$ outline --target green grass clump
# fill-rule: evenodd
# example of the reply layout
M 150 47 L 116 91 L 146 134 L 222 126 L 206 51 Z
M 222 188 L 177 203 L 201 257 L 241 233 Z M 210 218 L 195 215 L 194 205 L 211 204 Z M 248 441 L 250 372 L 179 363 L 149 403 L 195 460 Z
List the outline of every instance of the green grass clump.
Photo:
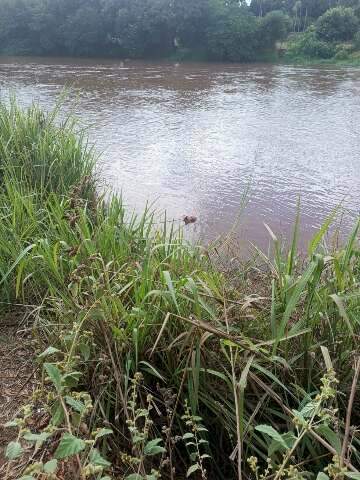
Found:
M 242 478 L 312 478 L 321 471 L 326 479 L 348 477 L 360 466 L 360 435 L 352 425 L 359 423 L 359 399 L 356 382 L 360 313 L 360 272 L 359 221 L 342 247 L 327 250 L 323 240 L 332 219 L 327 220 L 309 245 L 307 258 L 300 258 L 297 252 L 298 218 L 290 248 L 285 251 L 270 228 L 274 250 L 270 259 L 260 253 L 252 265 L 227 271 L 217 268 L 219 249 L 188 245 L 170 223 L 159 224 L 153 212 L 147 210 L 140 216 L 130 215 L 116 196 L 106 201 L 95 195 L 93 176 L 94 158 L 69 119 L 60 127 L 53 113 L 45 115 L 35 106 L 24 112 L 14 105 L 0 107 L 1 180 L 0 201 L 0 246 L 1 302 L 32 305 L 33 331 L 44 352 L 39 356 L 50 384 L 46 394 L 41 390 L 34 397 L 34 409 L 42 400 L 52 420 L 43 430 L 29 433 L 26 421 L 33 411 L 30 407 L 14 423 L 21 428 L 18 443 L 53 441 L 51 468 L 57 469 L 66 457 L 69 478 L 104 478 L 105 474 L 130 480 L 165 478 L 237 479 Z M 39 452 L 30 474 L 40 479 L 48 467 Z M 17 451 L 13 444 L 9 457 L 15 461 Z
M 60 194 L 68 193 L 70 187 L 88 179 L 87 184 L 91 186 L 90 178 L 93 172 L 95 158 L 92 151 L 87 145 L 86 139 L 80 131 L 76 132 L 76 127 L 73 117 L 68 117 L 59 121 L 58 108 L 46 115 L 36 104 L 29 108 L 25 114 L 12 97 L 8 105 L 0 102 L 0 129 L 1 133 L 0 154 L 0 180 L 5 173 L 13 175 L 19 183 L 27 183 L 29 188 L 34 190 L 39 194 L 53 192 Z

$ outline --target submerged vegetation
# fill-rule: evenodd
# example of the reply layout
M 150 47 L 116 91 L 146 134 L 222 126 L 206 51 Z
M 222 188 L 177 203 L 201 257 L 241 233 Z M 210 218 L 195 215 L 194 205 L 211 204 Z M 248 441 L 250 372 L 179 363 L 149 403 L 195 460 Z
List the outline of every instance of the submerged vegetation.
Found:
M 270 258 L 259 252 L 255 260 L 242 264 L 225 244 L 207 248 L 188 245 L 169 223 L 159 224 L 151 210 L 135 217 L 127 212 L 118 196 L 105 200 L 97 194 L 93 174 L 94 156 L 85 139 L 76 135 L 76 124 L 70 119 L 60 122 L 55 113 L 45 114 L 35 106 L 23 111 L 14 102 L 0 107 L 0 292 L 3 317 L 16 307 L 30 315 L 43 381 L 31 400 L 7 426 L 18 431 L 17 439 L 9 443 L 6 453 L 9 462 L 5 479 L 25 464 L 18 478 L 27 479 L 182 479 L 330 479 L 360 478 L 360 396 L 359 391 L 360 271 L 359 220 L 345 243 L 327 249 L 325 237 L 332 218 L 328 219 L 310 242 L 306 258 L 298 256 L 297 245 L 299 217 L 295 222 L 294 235 L 289 249 L 284 248 L 269 228 L 274 250 Z M 27 463 L 20 460 L 33 444 L 34 448 Z
M 249 2 L 234 0 L 49 0 L 0 0 L 0 50 L 2 54 L 14 55 L 57 55 L 100 56 L 124 58 L 157 58 L 192 59 L 245 62 L 276 58 L 276 52 L 285 53 L 286 60 L 323 59 L 346 60 L 359 50 L 359 27 L 360 7 L 359 0 L 253 0 Z

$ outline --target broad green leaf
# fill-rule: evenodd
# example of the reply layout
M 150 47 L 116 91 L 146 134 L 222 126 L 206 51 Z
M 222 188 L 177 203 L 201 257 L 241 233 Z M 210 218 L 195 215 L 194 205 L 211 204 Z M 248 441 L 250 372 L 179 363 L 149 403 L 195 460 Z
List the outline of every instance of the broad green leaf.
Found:
M 281 436 L 287 447 L 288 448 L 285 448 L 283 443 L 278 442 L 277 440 L 273 439 L 272 440 L 268 448 L 268 456 L 271 457 L 275 452 L 280 451 L 278 450 L 283 451 L 291 448 L 296 440 L 296 438 L 292 432 L 287 432 Z
M 299 413 L 300 413 L 303 418 L 309 418 L 313 415 L 315 411 L 318 406 L 318 403 L 314 402 L 308 402 L 301 410 Z
M 190 460 L 193 462 L 195 462 L 197 458 L 197 454 L 198 455 L 196 451 L 195 451 L 191 453 L 190 456 Z
M 20 443 L 15 441 L 11 441 L 7 446 L 5 454 L 6 458 L 10 459 L 8 460 L 13 460 L 21 456 L 21 455 L 23 451 L 22 447 Z
M 4 425 L 5 428 L 13 427 L 17 427 L 18 426 L 18 422 L 15 420 L 7 422 Z
M 56 353 L 60 352 L 60 350 L 54 347 L 50 346 L 48 348 L 39 355 L 38 354 L 38 358 L 43 358 L 47 356 L 49 356 Z
M 79 345 L 79 349 L 85 361 L 89 360 L 91 352 L 89 345 L 84 343 L 82 343 Z
M 162 439 L 158 438 L 157 439 L 151 440 L 145 445 L 144 449 L 144 453 L 146 456 L 150 456 L 157 455 L 157 454 L 162 453 L 166 451 L 165 448 L 159 445 L 162 441 Z
M 114 432 L 110 429 L 104 428 L 100 430 L 96 433 L 95 440 L 99 439 L 100 438 L 108 435 L 112 435 L 113 433 Z
M 148 415 L 148 410 L 146 409 L 138 409 L 136 412 L 136 419 L 143 417 L 149 416 Z
M 200 466 L 197 462 L 196 464 L 192 465 L 187 471 L 186 477 L 188 477 L 192 475 L 192 474 L 200 469 Z
M 188 432 L 184 434 L 182 438 L 184 440 L 192 438 L 194 438 L 194 434 L 190 432 Z
M 80 414 L 83 413 L 86 407 L 85 407 L 84 403 L 78 400 L 76 400 L 72 397 L 68 396 L 65 396 L 65 400 L 68 405 L 72 407 L 72 409 L 80 413 Z
M 60 401 L 58 401 L 54 403 L 51 408 L 52 418 L 52 424 L 56 426 L 60 425 L 63 422 L 64 418 L 64 411 Z
M 54 455 L 56 459 L 64 459 L 79 453 L 84 450 L 86 445 L 84 441 L 68 433 L 64 433 L 64 434 L 56 450 Z
M 51 434 L 49 433 L 43 432 L 38 434 L 30 433 L 26 433 L 23 438 L 27 441 L 41 444 L 49 438 Z
M 360 473 L 350 472 L 346 472 L 344 475 L 348 478 L 355 480 L 360 480 Z
M 71 387 L 76 387 L 82 375 L 82 373 L 77 371 L 74 371 L 63 376 L 63 381 L 66 386 Z
M 58 463 L 56 459 L 51 459 L 53 460 L 50 460 L 44 464 L 44 472 L 47 473 L 55 473 L 55 472 L 57 468 Z
M 143 477 L 141 475 L 137 474 L 131 474 L 126 477 L 125 476 L 125 480 L 143 480 Z
M 36 480 L 34 479 L 36 478 L 31 475 L 27 475 L 23 476 L 17 479 L 18 480 Z
M 273 454 L 279 451 L 284 451 L 284 446 L 279 442 L 273 439 L 272 439 L 270 444 L 268 447 L 268 454 L 267 452 L 268 457 L 272 457 Z
M 200 432 L 208 432 L 208 429 L 204 427 L 200 426 L 201 427 L 197 427 L 197 431 Z
M 49 377 L 53 383 L 57 391 L 60 392 L 61 388 L 61 384 L 62 376 L 60 371 L 56 365 L 51 363 L 44 363 L 44 368 L 46 371 Z
M 94 448 L 96 449 L 92 449 L 90 455 L 90 462 L 95 465 L 98 466 L 107 467 L 111 466 L 111 463 L 102 457 L 98 449 Z
M 266 425 L 259 425 L 255 427 L 256 430 L 266 434 L 283 446 L 283 448 L 288 449 L 288 447 L 286 443 L 281 434 L 278 433 L 272 426 Z
M 328 474 L 327 476 L 324 472 L 319 472 L 316 478 L 316 480 L 329 480 Z
M 336 451 L 339 455 L 341 453 L 342 445 L 341 439 L 339 437 L 329 426 L 325 425 L 321 425 L 317 427 L 316 431 L 327 440 Z

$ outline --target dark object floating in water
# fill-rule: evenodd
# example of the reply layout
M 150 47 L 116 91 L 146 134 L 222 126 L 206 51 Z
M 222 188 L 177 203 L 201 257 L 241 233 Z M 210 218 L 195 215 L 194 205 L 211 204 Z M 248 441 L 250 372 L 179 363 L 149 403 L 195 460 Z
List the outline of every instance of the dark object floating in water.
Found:
M 184 216 L 183 215 L 183 220 L 185 224 L 186 225 L 194 223 L 197 221 L 197 217 L 188 215 Z

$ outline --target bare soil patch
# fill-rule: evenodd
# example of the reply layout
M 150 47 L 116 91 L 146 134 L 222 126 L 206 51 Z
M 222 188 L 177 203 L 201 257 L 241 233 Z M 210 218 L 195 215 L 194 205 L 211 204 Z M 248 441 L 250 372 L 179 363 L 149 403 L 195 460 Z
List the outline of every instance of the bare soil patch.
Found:
M 35 353 L 31 332 L 26 322 L 26 315 L 22 310 L 8 313 L 0 313 L 0 478 L 6 478 L 6 474 L 8 467 L 5 455 L 6 446 L 12 440 L 16 439 L 17 431 L 13 428 L 6 428 L 4 425 L 15 417 L 24 405 L 28 403 L 37 384 L 37 366 L 34 362 Z M 24 465 L 14 464 L 8 473 L 8 479 L 15 478 Z

